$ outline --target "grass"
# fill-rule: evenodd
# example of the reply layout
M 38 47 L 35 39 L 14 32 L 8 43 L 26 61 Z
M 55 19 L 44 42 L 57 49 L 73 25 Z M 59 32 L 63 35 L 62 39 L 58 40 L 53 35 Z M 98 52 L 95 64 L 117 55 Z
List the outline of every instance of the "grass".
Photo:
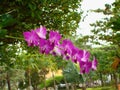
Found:
M 116 90 L 115 87 L 111 86 L 107 86 L 103 87 L 98 87 L 92 88 L 88 88 L 85 90 Z M 81 90 L 83 89 L 79 89 L 77 90 Z

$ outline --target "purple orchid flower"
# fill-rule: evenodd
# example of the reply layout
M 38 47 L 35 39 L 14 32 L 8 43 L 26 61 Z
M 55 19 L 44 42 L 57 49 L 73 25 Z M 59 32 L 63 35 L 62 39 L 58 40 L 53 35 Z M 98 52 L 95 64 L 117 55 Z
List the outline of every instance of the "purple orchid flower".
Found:
M 80 63 L 79 61 L 80 67 L 80 73 L 83 74 L 88 74 L 90 71 L 92 67 L 92 62 L 89 61 L 85 62 L 81 61 Z
M 79 54 L 80 58 L 79 61 L 83 61 L 84 62 L 88 61 L 90 57 L 90 53 L 88 51 L 84 50 L 79 50 Z
M 71 41 L 67 39 L 64 39 L 62 42 L 62 44 L 60 44 L 61 35 L 58 32 L 54 31 L 50 31 L 49 35 L 49 39 L 46 39 L 46 36 L 47 32 L 45 27 L 41 26 L 41 27 L 34 30 L 28 31 L 23 33 L 25 40 L 26 42 L 27 40 L 28 46 L 39 46 L 40 52 L 40 53 L 45 54 L 51 54 L 57 56 L 63 56 L 63 59 L 67 59 L 67 60 L 71 59 L 72 61 L 72 62 L 76 63 L 78 62 L 80 66 L 80 73 L 83 74 L 88 74 L 92 68 L 92 70 L 95 70 L 97 69 L 97 65 L 98 63 L 95 57 L 93 61 L 88 60 L 90 59 L 90 53 L 88 51 L 79 49 L 80 48 L 75 47 Z
M 41 26 L 40 28 L 35 29 L 35 31 L 40 38 L 46 39 L 46 36 L 47 32 L 45 27 Z
M 40 42 L 39 49 L 40 47 L 40 51 L 42 54 L 46 53 L 44 54 L 48 54 L 53 50 L 54 46 L 53 44 L 50 44 L 49 40 L 41 39 L 40 38 Z
M 97 61 L 95 57 L 94 60 L 92 62 L 92 70 L 96 70 L 97 68 L 98 61 Z
M 72 62 L 77 63 L 77 62 L 80 58 L 80 53 L 78 48 L 76 47 L 75 46 L 72 50 Z
M 56 44 L 54 45 L 58 45 L 61 38 L 61 36 L 58 32 L 54 31 L 50 31 L 49 36 L 49 40 L 50 42 Z
M 51 53 L 52 55 L 57 56 L 61 56 L 62 55 L 62 51 L 60 47 L 60 44 L 56 45 L 55 44 L 53 51 Z
M 69 59 L 70 59 L 72 54 L 72 50 L 74 47 L 73 43 L 69 40 L 65 39 L 64 41 L 63 39 L 61 46 L 63 58 L 68 60 Z
M 35 31 L 33 30 L 29 31 L 23 33 L 25 40 L 26 42 L 27 40 L 28 46 L 38 46 L 39 44 L 39 38 Z

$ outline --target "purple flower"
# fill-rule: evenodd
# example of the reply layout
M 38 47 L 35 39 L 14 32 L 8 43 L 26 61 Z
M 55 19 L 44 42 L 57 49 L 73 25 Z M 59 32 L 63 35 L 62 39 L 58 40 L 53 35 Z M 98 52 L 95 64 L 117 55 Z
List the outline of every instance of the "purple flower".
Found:
M 62 50 L 60 48 L 60 44 L 55 46 L 54 47 L 54 48 L 52 52 L 50 53 L 53 54 L 55 56 L 61 56 L 62 54 Z
M 62 42 L 62 44 L 60 44 L 61 36 L 58 32 L 54 31 L 50 31 L 49 35 L 49 39 L 46 39 L 46 36 L 47 32 L 45 27 L 41 26 L 41 27 L 34 30 L 28 31 L 23 33 L 25 40 L 26 42 L 27 40 L 28 46 L 39 46 L 40 53 L 45 54 L 52 54 L 56 56 L 61 56 L 64 58 L 62 59 L 67 59 L 67 60 L 71 59 L 72 61 L 72 62 L 76 63 L 78 62 L 80 66 L 80 73 L 83 74 L 88 74 L 92 68 L 92 70 L 95 70 L 97 69 L 97 65 L 98 63 L 96 59 L 95 60 L 95 57 L 93 61 L 89 61 L 90 59 L 90 53 L 88 51 L 79 49 L 80 48 L 75 47 L 71 41 L 67 39 L 64 39 Z
M 95 70 L 97 69 L 98 60 L 97 62 L 96 58 L 94 58 L 94 60 L 92 62 L 92 69 Z
M 23 33 L 25 40 L 26 42 L 27 40 L 28 46 L 38 46 L 39 44 L 39 38 L 35 31 L 33 30 L 29 31 Z
M 73 43 L 69 40 L 65 39 L 65 41 L 64 39 L 61 45 L 62 52 L 63 58 L 68 60 L 69 59 L 70 59 L 72 54 L 72 50 L 74 47 Z
M 84 62 L 88 61 L 90 57 L 90 53 L 88 51 L 84 50 L 79 50 L 79 53 L 80 57 L 79 61 L 83 61 Z
M 90 71 L 92 67 L 92 62 L 89 61 L 85 62 L 81 61 L 79 62 L 80 68 L 80 73 L 83 74 L 88 74 Z
M 40 48 L 40 52 L 43 54 L 46 53 L 44 54 L 48 54 L 53 50 L 54 46 L 52 43 L 51 45 L 49 41 L 44 39 L 40 39 L 40 43 L 39 48 Z
M 41 26 L 40 28 L 35 29 L 35 30 L 37 34 L 40 38 L 46 39 L 46 36 L 47 32 L 45 27 Z
M 75 46 L 72 50 L 72 61 L 75 63 L 77 63 L 78 59 L 80 59 L 80 53 L 78 48 L 76 47 Z
M 54 31 L 50 31 L 49 36 L 49 40 L 50 42 L 56 44 L 54 45 L 58 45 L 61 38 L 61 36 L 58 32 Z

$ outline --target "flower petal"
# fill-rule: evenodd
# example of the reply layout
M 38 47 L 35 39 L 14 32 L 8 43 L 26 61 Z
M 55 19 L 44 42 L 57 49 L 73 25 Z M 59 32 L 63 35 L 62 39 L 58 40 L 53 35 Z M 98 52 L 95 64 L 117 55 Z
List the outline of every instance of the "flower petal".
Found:
M 98 60 L 97 62 L 96 58 L 94 58 L 94 60 L 92 62 L 92 69 L 95 70 L 97 69 Z
M 35 29 L 35 30 L 37 34 L 40 38 L 46 39 L 46 36 L 47 32 L 45 27 L 41 26 L 40 28 Z
M 48 54 L 53 50 L 54 46 L 52 43 L 51 45 L 49 41 L 44 39 L 40 39 L 40 46 L 39 44 L 40 52 L 43 53 Z
M 28 44 L 28 46 L 38 46 L 39 44 L 39 38 L 34 30 L 30 30 L 32 31 L 28 31 L 23 33 L 24 37 Z
M 50 42 L 56 44 L 54 45 L 58 45 L 61 38 L 61 36 L 58 32 L 54 31 L 50 31 L 49 36 L 49 40 Z

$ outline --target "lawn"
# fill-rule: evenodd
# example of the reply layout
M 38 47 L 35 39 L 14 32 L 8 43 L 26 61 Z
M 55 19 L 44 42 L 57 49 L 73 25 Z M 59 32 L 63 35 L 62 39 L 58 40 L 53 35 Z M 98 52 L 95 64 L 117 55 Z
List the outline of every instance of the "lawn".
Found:
M 92 88 L 88 88 L 85 90 L 116 90 L 115 87 L 111 86 L 107 86 L 103 87 L 98 87 Z M 77 90 L 81 90 L 83 89 L 79 89 Z

